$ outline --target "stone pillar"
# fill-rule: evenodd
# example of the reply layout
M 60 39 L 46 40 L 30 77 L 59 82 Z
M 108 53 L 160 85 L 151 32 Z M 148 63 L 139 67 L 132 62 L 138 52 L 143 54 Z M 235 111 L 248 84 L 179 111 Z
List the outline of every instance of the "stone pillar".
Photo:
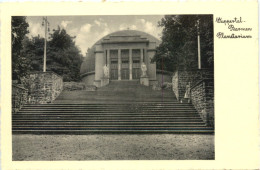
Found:
M 118 80 L 121 80 L 121 49 L 118 49 Z
M 110 49 L 108 49 L 107 52 L 107 61 L 109 72 L 108 78 L 109 77 L 110 79 L 110 71 L 111 73 L 110 64 L 111 64 L 110 61 Z
M 143 55 L 143 49 L 140 49 L 141 54 L 141 58 L 140 63 L 141 65 L 144 60 L 143 59 L 144 56 Z
M 132 67 L 133 63 L 132 58 L 132 49 L 129 49 L 129 80 L 132 80 Z
M 147 67 L 149 67 L 149 59 L 147 53 L 147 49 L 145 47 L 144 52 L 144 60 Z
M 94 84 L 96 87 L 100 87 L 101 84 L 100 83 L 102 77 L 104 76 L 103 71 L 103 67 L 105 64 L 104 52 L 102 46 L 100 45 L 96 45 L 95 54 L 95 79 Z

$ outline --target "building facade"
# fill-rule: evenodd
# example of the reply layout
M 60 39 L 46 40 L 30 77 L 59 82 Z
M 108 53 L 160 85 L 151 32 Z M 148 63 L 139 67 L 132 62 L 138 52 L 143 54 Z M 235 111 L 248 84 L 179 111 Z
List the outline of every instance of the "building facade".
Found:
M 108 81 L 140 80 L 142 74 L 141 65 L 144 63 L 147 69 L 146 73 L 148 82 L 151 84 L 156 80 L 156 63 L 151 61 L 154 56 L 156 51 L 156 47 L 159 45 L 160 41 L 151 35 L 140 31 L 128 30 L 115 32 L 104 37 L 94 44 L 92 48 L 89 51 L 85 60 L 82 64 L 81 69 L 81 74 L 82 80 L 85 84 L 90 85 L 94 85 L 98 87 L 104 86 L 101 80 L 108 79 Z M 108 71 L 108 75 L 104 75 L 106 74 L 104 70 L 106 67 Z

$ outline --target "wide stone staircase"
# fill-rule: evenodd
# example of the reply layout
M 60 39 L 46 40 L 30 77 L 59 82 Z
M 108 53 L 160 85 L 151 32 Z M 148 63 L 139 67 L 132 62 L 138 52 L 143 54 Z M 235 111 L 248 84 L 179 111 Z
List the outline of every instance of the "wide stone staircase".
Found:
M 214 133 L 214 129 L 206 126 L 202 119 L 192 105 L 187 103 L 179 103 L 171 90 L 157 91 L 152 90 L 151 87 L 140 86 L 137 81 L 115 81 L 104 87 L 92 92 L 84 91 L 78 91 L 62 92 L 60 96 L 51 104 L 27 104 L 17 113 L 12 116 L 12 123 L 13 133 L 25 133 L 48 134 L 75 134 L 98 133 Z

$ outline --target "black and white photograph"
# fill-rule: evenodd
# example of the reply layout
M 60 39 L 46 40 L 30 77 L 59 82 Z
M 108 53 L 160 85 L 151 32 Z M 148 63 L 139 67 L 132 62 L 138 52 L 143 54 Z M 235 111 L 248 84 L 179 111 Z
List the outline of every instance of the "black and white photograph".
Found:
M 7 170 L 57 170 L 69 169 L 85 170 L 163 170 L 254 169 L 259 169 L 259 39 L 258 2 L 254 0 L 234 2 L 228 1 L 128 2 L 82 2 L 40 2 L 0 3 L 0 88 L 1 92 L 0 119 L 0 169 Z
M 112 15 L 58 16 L 12 16 L 11 20 L 12 48 L 12 161 L 105 160 L 215 160 L 214 123 L 214 55 L 213 26 L 213 14 L 203 15 L 198 14 L 190 15 L 173 15 Z

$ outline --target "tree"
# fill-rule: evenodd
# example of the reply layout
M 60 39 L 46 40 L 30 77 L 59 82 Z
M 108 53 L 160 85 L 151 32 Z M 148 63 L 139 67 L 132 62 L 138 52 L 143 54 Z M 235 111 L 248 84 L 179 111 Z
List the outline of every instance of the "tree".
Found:
M 196 24 L 199 19 L 200 21 L 201 48 L 202 68 L 213 68 L 213 19 L 211 15 L 167 15 L 159 22 L 159 26 L 163 27 L 162 38 L 162 43 L 157 48 L 157 52 L 152 60 L 157 62 L 157 68 L 162 68 L 168 71 L 174 71 L 180 69 L 192 69 L 197 68 L 197 55 L 198 57 L 197 48 L 197 29 Z
M 12 30 L 11 35 L 12 33 L 12 79 L 14 80 L 18 80 L 20 83 L 20 78 L 26 75 L 28 71 L 28 60 L 25 56 L 21 55 L 21 51 L 23 47 L 23 45 L 22 43 L 25 36 L 25 35 L 30 32 L 26 29 L 30 26 L 29 25 L 26 21 L 26 17 L 22 16 L 13 16 L 11 22 Z
M 28 61 L 28 66 L 30 69 L 30 71 L 42 71 L 43 69 L 43 60 L 44 48 L 43 50 L 44 44 L 44 39 L 42 38 L 39 35 L 35 37 L 32 37 L 30 40 L 27 36 L 23 41 L 23 49 L 21 50 L 21 54 L 27 58 L 29 62 Z
M 60 29 L 60 27 L 59 26 L 57 30 L 53 30 L 53 33 L 49 36 L 51 36 L 51 40 L 49 42 L 49 47 L 47 52 L 47 56 L 49 56 L 49 58 L 47 58 L 47 70 L 49 64 L 49 70 L 51 70 L 61 75 L 63 75 L 64 81 L 76 81 L 80 80 L 80 66 L 82 62 L 82 54 L 81 56 L 80 51 L 78 48 L 75 44 L 74 39 L 76 37 L 72 37 L 68 34 L 67 33 L 65 29 Z
M 72 37 L 66 33 L 66 30 L 62 29 L 61 30 L 59 26 L 58 29 L 53 31 L 50 35 L 50 39 L 47 43 L 47 59 L 46 63 L 47 67 L 47 71 L 52 71 L 58 74 L 63 76 L 63 81 L 76 81 L 80 80 L 80 68 L 82 57 L 79 50 L 75 44 L 76 43 L 72 40 L 76 37 Z M 22 53 L 28 58 L 29 62 L 30 70 L 33 71 L 42 71 L 43 69 L 44 42 L 44 38 L 39 36 L 30 38 L 25 38 L 23 42 L 24 47 Z

